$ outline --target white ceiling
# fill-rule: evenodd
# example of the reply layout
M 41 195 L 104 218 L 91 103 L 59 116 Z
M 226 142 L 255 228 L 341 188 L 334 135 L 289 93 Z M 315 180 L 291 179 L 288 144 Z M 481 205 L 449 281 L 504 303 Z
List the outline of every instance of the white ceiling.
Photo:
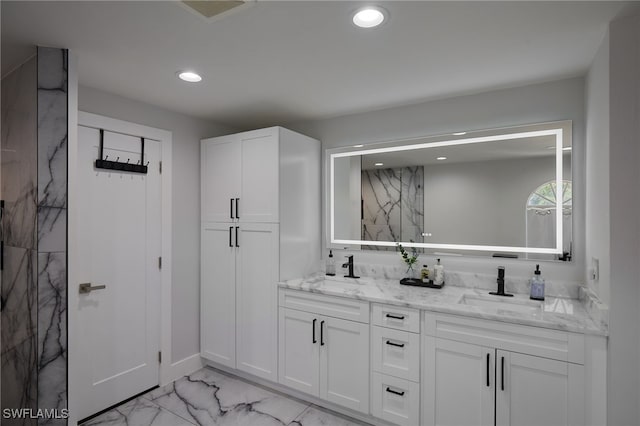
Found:
M 334 1 L 261 1 L 212 23 L 171 1 L 118 2 L 16 2 L 2 1 L 2 75 L 24 59 L 33 44 L 71 48 L 79 57 L 79 77 L 82 84 L 194 116 L 244 128 L 328 117 L 585 74 L 610 20 L 636 7 L 638 2 L 482 2 L 449 2 L 403 1 L 377 2 L 389 11 L 390 20 L 375 30 L 359 30 L 350 23 L 350 13 L 362 3 Z M 203 74 L 203 83 L 191 86 L 176 79 L 175 72 L 189 67 Z

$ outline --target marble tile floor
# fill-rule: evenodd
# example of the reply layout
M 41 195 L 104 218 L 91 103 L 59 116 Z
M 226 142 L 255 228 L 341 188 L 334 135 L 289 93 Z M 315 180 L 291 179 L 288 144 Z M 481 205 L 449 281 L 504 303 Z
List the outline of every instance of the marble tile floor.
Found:
M 252 384 L 232 376 L 226 375 L 214 369 L 206 367 L 164 387 L 155 389 L 81 424 L 83 426 L 176 426 L 206 425 L 229 426 L 362 426 L 366 424 L 319 407 Z

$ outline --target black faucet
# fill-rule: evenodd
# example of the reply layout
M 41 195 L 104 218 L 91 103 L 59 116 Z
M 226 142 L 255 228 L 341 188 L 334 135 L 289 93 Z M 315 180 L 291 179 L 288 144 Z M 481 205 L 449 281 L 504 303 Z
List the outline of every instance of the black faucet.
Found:
M 499 267 L 498 268 L 498 274 L 497 283 L 498 285 L 497 292 L 491 292 L 488 294 L 495 295 L 509 297 L 513 297 L 513 294 L 511 294 L 505 293 L 504 288 L 504 283 L 505 267 L 501 266 Z
M 353 261 L 354 257 L 353 255 L 349 256 L 346 256 L 348 260 L 348 262 L 343 264 L 341 268 L 348 268 L 348 275 L 345 275 L 345 277 L 350 278 L 360 278 L 359 276 L 355 276 L 354 273 L 354 265 Z

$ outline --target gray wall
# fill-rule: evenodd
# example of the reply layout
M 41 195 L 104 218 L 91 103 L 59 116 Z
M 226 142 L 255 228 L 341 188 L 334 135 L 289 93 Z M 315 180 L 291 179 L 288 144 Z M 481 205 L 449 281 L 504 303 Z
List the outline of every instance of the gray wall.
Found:
M 608 425 L 615 426 L 640 424 L 640 326 L 640 243 L 640 15 L 613 22 L 610 26 L 610 101 L 609 158 L 610 236 L 610 317 Z
M 610 272 L 609 251 L 610 243 L 609 184 L 609 35 L 607 34 L 598 51 L 587 76 L 586 93 L 586 189 L 586 227 L 588 231 L 586 235 L 586 263 L 585 280 L 590 288 L 594 289 L 604 303 L 609 304 L 610 300 Z M 592 266 L 591 262 L 593 258 L 599 259 L 599 280 L 593 280 L 589 270 Z
M 460 131 L 484 129 L 566 120 L 573 120 L 573 155 L 575 159 L 573 171 L 574 191 L 574 261 L 570 263 L 555 263 L 546 265 L 549 279 L 582 281 L 584 274 L 584 195 L 585 191 L 584 164 L 584 77 L 568 79 L 427 102 L 419 104 L 320 120 L 290 123 L 285 126 L 323 141 L 323 150 L 357 144 L 366 144 L 382 141 L 451 133 Z M 531 267 L 528 262 L 503 260 L 497 261 L 484 259 L 480 261 L 470 258 L 448 259 L 449 265 L 458 270 L 468 270 L 493 274 L 498 263 L 508 265 L 510 275 L 529 276 Z M 363 252 L 358 254 L 360 261 L 395 263 L 397 254 L 381 254 L 376 256 Z
M 173 135 L 172 213 L 173 217 L 172 234 L 173 241 L 172 254 L 172 362 L 178 361 L 199 352 L 199 322 L 200 220 L 200 139 L 234 132 L 236 130 L 210 122 L 193 118 L 139 102 L 87 87 L 81 86 L 79 90 L 79 110 L 171 131 Z

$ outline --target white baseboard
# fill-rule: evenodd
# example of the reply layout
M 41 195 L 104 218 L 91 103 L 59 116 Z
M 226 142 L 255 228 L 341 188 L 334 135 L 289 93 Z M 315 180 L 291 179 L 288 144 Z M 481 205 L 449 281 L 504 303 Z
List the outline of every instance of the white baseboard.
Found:
M 159 384 L 163 386 L 170 383 L 184 376 L 189 375 L 203 367 L 202 360 L 200 356 L 200 353 L 196 353 L 181 360 L 171 364 L 169 368 L 168 374 L 163 383 Z

